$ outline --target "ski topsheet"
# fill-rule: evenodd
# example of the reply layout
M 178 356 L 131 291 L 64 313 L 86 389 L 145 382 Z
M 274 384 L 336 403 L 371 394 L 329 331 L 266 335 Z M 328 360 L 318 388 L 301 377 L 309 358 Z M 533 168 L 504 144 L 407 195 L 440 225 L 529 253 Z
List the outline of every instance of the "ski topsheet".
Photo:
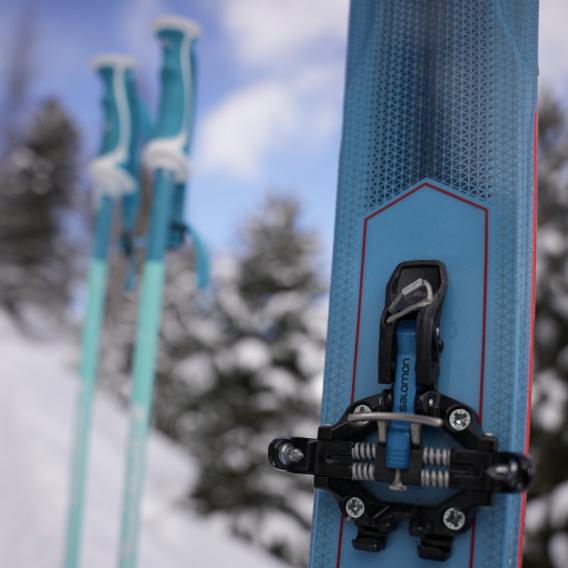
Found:
M 445 263 L 448 285 L 439 327 L 446 346 L 440 356 L 438 391 L 476 410 L 484 432 L 491 432 L 498 440 L 500 450 L 527 452 L 534 302 L 536 106 L 538 0 L 357 0 L 351 4 L 343 134 L 340 167 L 322 424 L 337 423 L 351 402 L 380 393 L 378 361 L 379 327 L 388 280 L 400 262 L 430 259 Z M 355 523 L 345 521 L 333 496 L 319 489 L 316 493 L 310 568 L 421 567 L 438 565 L 448 568 L 521 566 L 524 496 L 497 494 L 495 505 L 481 508 L 472 527 L 454 538 L 450 558 L 440 564 L 417 556 L 418 537 L 410 535 L 405 520 L 389 533 L 383 551 L 356 550 L 351 544 L 357 533 Z M 440 490 L 417 488 L 395 494 L 384 484 L 365 485 L 382 497 L 405 502 L 435 502 L 444 496 Z M 428 440 L 430 446 L 442 445 L 443 434 L 433 433 Z

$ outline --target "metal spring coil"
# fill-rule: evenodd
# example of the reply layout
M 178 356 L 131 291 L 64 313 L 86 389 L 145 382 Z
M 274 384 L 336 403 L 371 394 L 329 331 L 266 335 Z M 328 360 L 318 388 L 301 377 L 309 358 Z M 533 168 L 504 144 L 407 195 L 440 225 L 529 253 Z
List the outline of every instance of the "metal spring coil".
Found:
M 353 460 L 360 461 L 373 461 L 376 459 L 377 451 L 376 444 L 360 442 L 358 443 L 354 443 L 352 449 L 352 456 Z
M 448 488 L 450 483 L 450 475 L 449 470 L 437 470 L 433 469 L 423 468 L 421 471 L 421 485 L 424 487 L 437 487 Z
M 375 469 L 375 465 L 372 463 L 368 463 L 363 462 L 359 463 L 353 463 L 351 473 L 353 480 L 368 481 L 374 481 Z
M 448 448 L 442 448 L 424 447 L 423 450 L 422 459 L 423 463 L 427 465 L 440 466 L 449 466 L 451 457 L 451 450 Z

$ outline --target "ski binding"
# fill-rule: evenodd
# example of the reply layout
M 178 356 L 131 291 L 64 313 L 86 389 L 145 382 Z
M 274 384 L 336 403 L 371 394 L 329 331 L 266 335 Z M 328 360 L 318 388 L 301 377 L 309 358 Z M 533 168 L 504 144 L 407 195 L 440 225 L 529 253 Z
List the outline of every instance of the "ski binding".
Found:
M 471 407 L 438 391 L 437 386 L 443 342 L 440 336 L 440 318 L 448 284 L 445 265 L 439 261 L 407 261 L 398 265 L 387 285 L 385 307 L 380 318 L 379 363 L 379 383 L 384 387 L 378 394 L 353 402 L 336 424 L 320 426 L 317 439 L 296 437 L 275 439 L 270 444 L 268 452 L 271 466 L 293 473 L 313 475 L 315 487 L 330 492 L 337 501 L 343 516 L 357 525 L 357 537 L 351 542 L 357 550 L 376 552 L 385 547 L 388 534 L 404 519 L 408 520 L 410 534 L 419 538 L 418 556 L 424 559 L 444 561 L 450 558 L 453 538 L 471 528 L 479 507 L 493 505 L 497 493 L 525 492 L 533 476 L 532 462 L 525 454 L 499 451 L 496 436 L 483 432 L 478 415 Z M 447 489 L 440 503 L 418 504 L 386 499 L 374 492 L 372 482 L 383 482 L 393 495 L 414 487 Z M 429 447 L 422 442 L 427 429 L 438 429 L 448 434 L 451 447 Z

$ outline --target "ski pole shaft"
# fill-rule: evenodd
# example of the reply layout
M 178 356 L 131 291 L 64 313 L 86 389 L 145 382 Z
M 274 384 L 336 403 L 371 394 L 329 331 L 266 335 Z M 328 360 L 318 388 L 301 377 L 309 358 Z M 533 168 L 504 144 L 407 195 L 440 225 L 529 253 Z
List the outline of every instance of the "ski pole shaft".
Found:
M 101 147 L 98 156 L 91 164 L 91 171 L 95 184 L 95 202 L 96 212 L 94 236 L 88 278 L 88 294 L 86 311 L 82 334 L 80 370 L 81 383 L 77 401 L 74 440 L 72 455 L 70 495 L 67 524 L 65 568 L 75 568 L 79 566 L 82 528 L 84 514 L 89 440 L 92 418 L 92 411 L 99 356 L 100 337 L 104 314 L 107 281 L 109 248 L 116 197 L 135 190 L 135 181 L 129 168 L 132 160 L 133 115 L 130 102 L 133 96 L 132 61 L 124 56 L 106 56 L 96 59 L 93 65 L 103 83 L 104 130 Z
M 154 186 L 138 316 L 134 357 L 126 470 L 123 498 L 122 521 L 118 564 L 120 568 L 136 568 L 140 525 L 140 511 L 143 494 L 146 463 L 146 448 L 151 410 L 164 276 L 164 257 L 169 247 L 172 227 L 176 219 L 175 209 L 180 199 L 175 190 L 188 179 L 187 156 L 190 143 L 194 105 L 195 76 L 194 47 L 200 30 L 192 21 L 173 17 L 165 17 L 156 20 L 155 29 L 163 49 L 163 64 L 161 74 L 161 95 L 158 118 L 153 137 L 144 152 L 144 164 L 154 174 Z

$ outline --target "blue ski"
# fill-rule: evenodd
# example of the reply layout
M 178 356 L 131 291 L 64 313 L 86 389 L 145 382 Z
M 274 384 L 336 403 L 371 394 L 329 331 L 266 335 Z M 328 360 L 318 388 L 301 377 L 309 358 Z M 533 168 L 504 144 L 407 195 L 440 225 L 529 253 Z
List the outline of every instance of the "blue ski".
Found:
M 271 464 L 288 472 L 313 475 L 316 490 L 310 568 L 423 568 L 436 565 L 452 568 L 498 568 L 521 565 L 524 494 L 533 472 L 527 455 L 534 303 L 536 105 L 538 0 L 490 0 L 358 0 L 351 3 L 344 118 L 322 416 L 322 424 L 316 438 L 282 438 L 273 441 L 268 451 Z

